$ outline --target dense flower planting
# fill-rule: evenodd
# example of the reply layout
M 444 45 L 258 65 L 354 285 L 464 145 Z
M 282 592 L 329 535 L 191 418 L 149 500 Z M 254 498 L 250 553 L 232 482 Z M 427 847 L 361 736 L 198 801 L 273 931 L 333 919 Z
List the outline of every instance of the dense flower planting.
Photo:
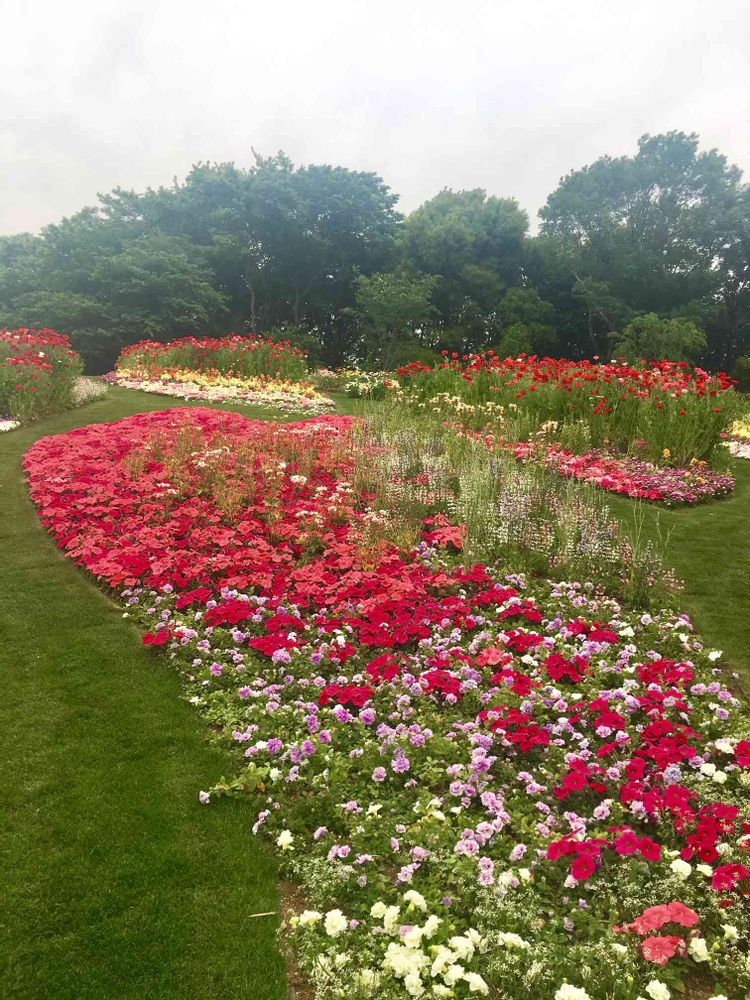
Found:
M 74 404 L 74 388 L 82 370 L 81 359 L 72 348 L 68 338 L 47 329 L 36 330 L 24 329 L 0 330 L 0 429 L 7 430 L 63 410 Z
M 220 338 L 181 338 L 166 343 L 144 340 L 123 349 L 116 363 L 116 369 L 144 376 L 159 376 L 163 371 L 184 370 L 195 372 L 209 371 L 241 377 L 264 375 L 289 380 L 300 380 L 307 372 L 306 353 L 285 341 L 279 342 L 253 335 L 231 335 Z
M 536 460 L 561 475 L 587 482 L 607 491 L 637 499 L 669 505 L 692 505 L 730 495 L 736 482 L 731 476 L 713 471 L 704 463 L 694 462 L 687 469 L 662 466 L 627 455 L 614 455 L 592 450 L 580 456 L 553 444 L 540 449 L 531 442 L 516 445 L 514 452 L 520 460 Z
M 105 376 L 106 380 L 122 387 L 185 399 L 216 403 L 228 402 L 310 413 L 325 412 L 335 407 L 335 403 L 329 398 L 321 394 L 308 383 L 260 375 L 241 377 L 222 374 L 216 371 L 194 371 L 177 369 L 162 372 L 157 376 L 145 377 L 130 373 L 125 370 L 118 370 Z
M 705 650 L 685 615 L 628 612 L 587 583 L 531 583 L 494 567 L 461 562 L 462 527 L 437 514 L 425 519 L 417 545 L 407 550 L 372 535 L 383 513 L 353 487 L 351 422 L 339 416 L 277 426 L 207 409 L 156 412 L 40 440 L 25 456 L 30 490 L 44 524 L 71 558 L 121 595 L 146 644 L 161 648 L 179 667 L 189 694 L 232 761 L 232 776 L 200 797 L 207 803 L 220 794 L 250 795 L 258 808 L 254 831 L 269 837 L 307 897 L 307 906 L 292 922 L 299 960 L 322 997 L 465 997 L 491 994 L 509 998 L 666 1000 L 697 974 L 706 988 L 701 995 L 744 996 L 750 988 L 750 822 L 750 728 L 718 665 L 721 652 Z
M 646 457 L 660 464 L 688 465 L 692 459 L 709 460 L 721 434 L 737 415 L 739 404 L 733 380 L 723 373 L 711 375 L 699 368 L 691 370 L 683 363 L 666 362 L 632 365 L 621 362 L 603 363 L 534 357 L 498 358 L 490 352 L 485 355 L 454 356 L 433 369 L 415 362 L 398 370 L 402 383 L 421 399 L 430 399 L 441 393 L 456 395 L 469 404 L 493 403 L 526 418 L 529 431 L 550 420 L 565 424 L 584 419 L 590 430 L 593 447 L 627 452 L 635 440 L 644 443 Z
M 750 458 L 750 422 L 746 421 L 737 421 L 730 429 L 729 433 L 723 436 L 724 442 L 732 456 L 736 458 Z
M 232 335 L 224 338 L 184 338 L 164 344 L 151 341 L 142 341 L 123 350 L 108 380 L 121 386 L 187 399 L 214 402 L 230 401 L 310 413 L 324 412 L 335 405 L 304 379 L 307 369 L 304 352 L 285 342 L 277 342 L 261 337 Z

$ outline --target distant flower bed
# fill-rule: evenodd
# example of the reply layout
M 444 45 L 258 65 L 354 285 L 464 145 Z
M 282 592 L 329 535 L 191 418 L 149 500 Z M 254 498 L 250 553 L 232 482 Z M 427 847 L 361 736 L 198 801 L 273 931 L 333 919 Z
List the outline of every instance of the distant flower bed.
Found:
M 0 429 L 7 430 L 62 411 L 75 404 L 73 396 L 76 383 L 82 370 L 82 360 L 72 348 L 68 337 L 47 329 L 0 330 Z
M 325 412 L 335 407 L 335 403 L 329 398 L 321 394 L 307 382 L 287 380 L 263 375 L 238 377 L 209 370 L 201 372 L 182 369 L 162 371 L 159 375 L 148 377 L 120 368 L 104 377 L 109 381 L 122 387 L 171 396 L 183 399 L 217 403 L 229 402 L 309 413 Z
M 528 442 L 515 446 L 516 457 L 525 459 L 534 457 L 563 476 L 585 481 L 607 491 L 633 498 L 670 505 L 686 504 L 692 505 L 727 496 L 734 490 L 735 481 L 731 476 L 715 472 L 702 463 L 694 463 L 686 468 L 660 466 L 628 455 L 613 455 L 598 450 L 579 455 L 550 444 L 539 453 Z
M 750 458 L 750 424 L 746 421 L 738 421 L 730 428 L 730 432 L 724 436 L 724 442 L 732 456 L 736 458 Z
M 534 357 L 499 358 L 490 351 L 485 355 L 452 356 L 434 368 L 416 362 L 399 369 L 398 376 L 411 397 L 425 402 L 440 396 L 457 397 L 476 410 L 476 421 L 484 418 L 484 406 L 489 403 L 502 412 L 505 420 L 526 428 L 515 435 L 515 440 L 522 440 L 545 423 L 553 420 L 563 427 L 583 420 L 588 427 L 592 447 L 627 453 L 635 440 L 641 442 L 644 456 L 659 465 L 665 449 L 670 452 L 673 463 L 685 466 L 693 459 L 709 460 L 721 436 L 742 409 L 742 403 L 734 388 L 734 381 L 723 372 L 713 375 L 699 368 L 691 369 L 685 364 L 666 361 L 633 365 L 620 361 L 605 363 Z
M 688 987 L 690 997 L 746 996 L 750 987 L 747 943 L 750 938 L 750 726 L 713 649 L 705 649 L 685 614 L 628 610 L 587 582 L 546 582 L 461 557 L 468 526 L 436 512 L 422 518 L 410 545 L 397 545 L 378 530 L 388 513 L 357 480 L 358 426 L 343 416 L 277 425 L 197 408 L 150 413 L 42 439 L 25 456 L 30 492 L 43 523 L 67 555 L 120 594 L 146 645 L 161 649 L 180 671 L 188 695 L 227 757 L 229 777 L 198 796 L 206 805 L 225 795 L 251 798 L 257 815 L 253 829 L 275 846 L 284 871 L 301 883 L 306 901 L 290 921 L 300 963 L 323 1000 L 501 997 L 505 1000 L 668 1000 Z M 362 463 L 390 484 L 395 460 L 381 447 L 365 447 Z M 417 474 L 428 495 L 441 466 Z
M 303 379 L 307 373 L 306 353 L 285 341 L 276 341 L 258 336 L 232 334 L 219 338 L 207 337 L 203 338 L 187 337 L 164 343 L 145 340 L 122 349 L 115 368 L 149 378 L 170 370 L 200 372 L 208 371 L 244 378 L 263 375 L 287 381 Z

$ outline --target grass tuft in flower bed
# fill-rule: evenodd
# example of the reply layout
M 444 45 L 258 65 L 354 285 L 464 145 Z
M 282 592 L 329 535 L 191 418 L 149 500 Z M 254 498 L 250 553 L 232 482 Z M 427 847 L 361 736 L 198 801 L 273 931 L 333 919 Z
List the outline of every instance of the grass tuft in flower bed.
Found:
M 149 414 L 40 440 L 25 457 L 30 491 L 44 523 L 68 555 L 122 595 L 147 644 L 162 649 L 180 671 L 189 697 L 227 753 L 227 778 L 200 796 L 207 805 L 222 795 L 251 796 L 258 809 L 255 831 L 274 842 L 284 869 L 299 881 L 309 902 L 291 923 L 300 962 L 322 998 L 497 995 L 509 998 L 630 1000 L 641 995 L 661 1000 L 699 976 L 716 994 L 744 995 L 750 988 L 746 941 L 750 939 L 747 789 L 750 785 L 750 728 L 719 666 L 720 652 L 705 650 L 686 616 L 663 610 L 631 612 L 587 582 L 535 582 L 505 567 L 475 562 L 465 550 L 480 538 L 442 512 L 441 502 L 418 524 L 404 517 L 404 538 L 393 537 L 392 511 L 429 507 L 430 474 L 388 506 L 388 484 L 404 485 L 385 431 L 354 431 L 348 418 L 324 418 L 280 427 L 246 420 L 236 415 L 196 409 Z M 368 487 L 354 457 L 355 432 L 373 467 Z M 454 502 L 471 513 L 471 495 L 453 489 Z

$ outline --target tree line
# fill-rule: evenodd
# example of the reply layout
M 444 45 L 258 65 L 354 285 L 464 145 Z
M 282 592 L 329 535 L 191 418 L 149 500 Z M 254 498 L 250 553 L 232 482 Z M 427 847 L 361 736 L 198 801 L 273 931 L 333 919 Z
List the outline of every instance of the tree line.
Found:
M 671 357 L 715 368 L 730 367 L 750 351 L 750 191 L 738 169 L 716 150 L 700 151 L 698 135 L 671 132 L 640 138 L 635 156 L 605 157 L 564 177 L 541 210 L 539 233 L 530 235 L 528 215 L 513 198 L 488 196 L 483 190 L 442 191 L 405 217 L 397 211 L 397 197 L 377 174 L 324 165 L 295 166 L 283 153 L 267 158 L 256 155 L 249 169 L 230 163 L 198 163 L 183 181 L 141 193 L 120 188 L 99 197 L 98 204 L 34 233 L 0 237 L 0 326 L 48 326 L 70 335 L 92 371 L 107 370 L 123 345 L 140 340 L 252 330 L 286 337 L 308 350 L 314 362 L 334 367 L 353 363 L 389 368 L 410 360 L 493 348 L 504 355 L 525 352 L 569 356 Z

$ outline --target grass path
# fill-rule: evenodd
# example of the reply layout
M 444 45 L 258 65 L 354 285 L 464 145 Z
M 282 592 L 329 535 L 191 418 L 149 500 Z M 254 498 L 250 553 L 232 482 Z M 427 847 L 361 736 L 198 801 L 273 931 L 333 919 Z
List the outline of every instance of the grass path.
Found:
M 750 460 L 733 460 L 731 472 L 736 478 L 736 490 L 730 498 L 690 509 L 662 509 L 652 505 L 642 505 L 644 535 L 649 538 L 668 537 L 666 560 L 684 583 L 684 591 L 675 597 L 674 603 L 678 609 L 689 613 L 706 642 L 725 654 L 721 662 L 738 671 L 744 691 L 750 692 Z M 626 523 L 633 525 L 634 504 L 628 500 L 612 497 L 612 510 Z
M 223 756 L 209 747 L 201 721 L 180 695 L 179 684 L 162 659 L 140 645 L 138 634 L 84 574 L 67 562 L 43 530 L 28 499 L 20 465 L 21 456 L 38 437 L 139 412 L 175 406 L 173 400 L 113 388 L 106 399 L 18 432 L 0 435 L 0 663 L 4 696 L 0 701 L 0 872 L 3 900 L 0 910 L 0 997 L 7 1000 L 275 1000 L 284 996 L 284 969 L 275 943 L 276 919 L 248 915 L 276 909 L 275 864 L 251 835 L 252 812 L 248 803 L 201 807 L 196 793 L 222 776 Z M 249 415 L 271 416 L 260 411 L 236 407 Z

